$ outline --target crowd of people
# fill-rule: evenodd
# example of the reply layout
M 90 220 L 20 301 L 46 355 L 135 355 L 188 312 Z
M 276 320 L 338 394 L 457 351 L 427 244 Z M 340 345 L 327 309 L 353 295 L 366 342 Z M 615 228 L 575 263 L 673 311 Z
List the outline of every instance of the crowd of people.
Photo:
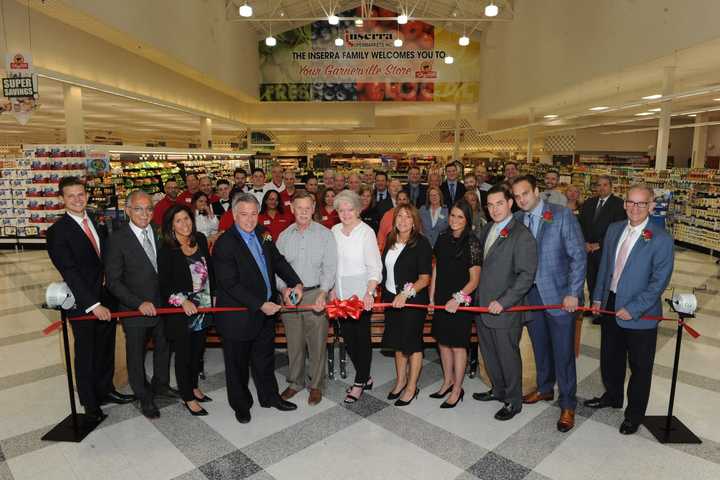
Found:
M 428 304 L 443 370 L 442 385 L 428 396 L 443 400 L 439 408 L 454 408 L 465 398 L 463 385 L 473 323 L 492 389 L 472 394 L 474 400 L 502 404 L 493 418 L 503 422 L 516 416 L 525 404 L 554 400 L 556 384 L 561 414 L 556 426 L 562 433 L 574 428 L 577 403 L 574 340 L 578 307 L 588 301 L 596 313 L 602 308 L 617 311 L 615 316 L 598 317 L 601 325 L 601 370 L 605 392 L 585 402 L 589 408 L 623 407 L 626 361 L 631 370 L 622 434 L 635 433 L 644 416 L 649 396 L 658 322 L 641 320 L 642 316 L 662 314 L 661 295 L 669 282 L 673 266 L 673 241 L 663 228 L 648 220 L 654 205 L 654 191 L 642 185 L 631 186 L 624 200 L 612 193 L 612 178 L 599 176 L 594 196 L 583 202 L 572 185 L 562 191 L 558 171 L 547 172 L 543 191 L 533 175 L 521 175 L 517 163 L 507 162 L 501 178 L 490 178 L 483 164 L 463 176 L 461 163 L 447 163 L 443 175 L 430 171 L 424 184 L 418 167 L 409 168 L 406 183 L 381 171 L 363 174 L 324 170 L 321 182 L 311 173 L 299 189 L 294 171 L 272 166 L 269 182 L 263 169 L 235 170 L 232 181 L 187 174 L 183 193 L 174 179 L 164 182 L 164 196 L 156 202 L 142 190 L 131 191 L 126 201 L 127 224 L 104 239 L 87 212 L 85 184 L 78 177 L 63 177 L 58 188 L 67 213 L 47 231 L 48 253 L 77 301 L 69 316 L 92 313 L 99 321 L 73 321 L 78 394 L 87 414 L 103 420 L 102 404 L 136 402 L 146 418 L 159 417 L 156 396 L 179 398 L 192 416 L 209 414 L 202 404 L 211 401 L 198 384 L 207 328 L 213 324 L 222 339 L 229 402 L 239 423 L 249 423 L 254 399 L 247 385 L 252 374 L 260 406 L 285 411 L 298 408 L 290 399 L 307 388 L 309 405 L 320 404 L 326 384 L 327 303 L 357 297 L 364 306 L 359 318 L 340 319 L 340 331 L 356 373 L 343 401 L 348 404 L 362 401 L 364 392 L 373 388 L 370 319 L 376 298 L 387 304 L 382 348 L 393 351 L 397 378 L 387 398 L 400 408 L 409 404 L 419 395 L 426 310 L 405 307 L 406 303 Z M 118 392 L 112 384 L 116 322 L 110 311 L 139 311 L 138 316 L 123 319 L 131 396 Z M 537 390 L 523 396 L 519 342 L 523 326 L 527 327 L 536 357 Z M 274 372 L 275 323 L 284 323 L 289 361 L 287 387 L 281 393 Z M 144 365 L 148 338 L 153 340 L 153 377 L 148 383 Z M 519 305 L 557 305 L 561 308 L 523 313 L 507 310 Z M 170 357 L 174 351 L 177 391 L 169 386 Z M 245 307 L 245 311 L 199 312 L 199 307 Z M 158 307 L 179 306 L 184 313 L 159 317 Z M 469 305 L 488 306 L 488 313 L 476 314 L 459 309 Z M 284 305 L 309 305 L 301 311 L 283 310 Z M 589 298 L 583 298 L 587 281 Z

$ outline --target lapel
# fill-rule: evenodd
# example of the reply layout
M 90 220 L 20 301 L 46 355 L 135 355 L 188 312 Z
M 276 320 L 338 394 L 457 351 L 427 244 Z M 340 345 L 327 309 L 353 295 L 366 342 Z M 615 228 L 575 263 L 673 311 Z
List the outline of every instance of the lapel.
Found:
M 498 236 L 485 257 L 486 260 L 491 257 L 499 247 L 501 245 L 510 237 L 515 226 L 516 219 L 512 218 L 505 227 L 508 229 L 508 237 L 502 237 L 498 232 Z M 485 231 L 485 238 L 482 244 L 484 251 L 484 245 L 489 235 L 490 231 L 495 225 L 494 221 L 489 228 Z
M 623 268 L 623 272 L 630 271 L 631 264 L 637 257 L 641 256 L 648 245 L 652 240 L 647 241 L 642 237 L 642 233 L 645 229 L 650 230 L 653 234 L 656 232 L 652 232 L 651 224 L 652 223 L 648 222 L 645 228 L 641 230 L 637 239 L 630 252 Z
M 618 228 L 616 232 L 614 233 L 609 245 L 612 245 L 612 251 L 611 249 L 612 254 L 608 256 L 609 265 L 608 266 L 610 274 L 614 271 L 615 258 L 615 254 L 619 245 L 619 241 L 622 234 L 625 228 L 627 223 L 623 223 L 622 228 Z
M 256 273 L 256 275 L 259 279 L 263 278 L 260 268 L 245 241 L 234 225 L 231 227 L 232 231 L 236 238 L 243 256 L 252 267 Z M 259 229 L 256 228 L 255 233 L 259 236 Z M 264 254 L 268 255 L 265 253 L 265 247 L 263 245 Z
M 82 228 L 70 215 L 67 211 L 65 214 L 66 220 L 70 225 L 70 228 L 74 231 L 76 236 L 81 236 L 88 249 L 89 249 L 95 254 L 95 250 L 92 244 Z M 89 220 L 96 232 L 97 232 L 97 228 L 95 222 L 88 216 Z M 102 255 L 103 249 L 103 245 L 98 232 L 98 238 L 100 241 L 99 247 Z M 94 255 L 97 257 L 97 254 Z
M 146 262 L 148 267 L 151 271 L 155 272 L 155 269 L 149 259 L 140 241 L 130 225 L 131 222 L 128 222 L 127 227 L 127 233 L 129 237 L 129 242 L 130 248 L 134 248 L 136 250 L 136 254 Z M 155 242 L 156 260 L 157 262 L 157 254 L 159 243 L 157 235 L 154 229 L 151 226 L 151 230 L 153 233 L 153 237 Z

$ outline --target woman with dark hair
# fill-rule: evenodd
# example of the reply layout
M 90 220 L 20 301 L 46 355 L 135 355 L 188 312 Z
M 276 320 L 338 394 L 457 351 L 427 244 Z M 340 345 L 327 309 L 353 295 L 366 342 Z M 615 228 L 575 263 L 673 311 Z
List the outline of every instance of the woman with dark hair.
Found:
M 382 302 L 392 303 L 392 308 L 385 309 L 385 326 L 382 343 L 383 348 L 395 350 L 396 384 L 386 398 L 395 401 L 396 406 L 408 406 L 418 394 L 418 381 L 422 366 L 423 332 L 426 311 L 421 309 L 404 308 L 406 302 L 429 304 L 428 288 L 432 270 L 432 248 L 428 240 L 420 233 L 421 223 L 417 209 L 409 204 L 399 205 L 394 211 L 393 227 L 387 236 L 385 249 L 382 256 L 383 276 Z
M 213 243 L 217 236 L 219 221 L 214 213 L 207 194 L 202 191 L 199 191 L 193 194 L 191 204 L 194 215 L 195 223 L 197 231 L 205 235 L 209 242 Z
M 331 188 L 327 188 L 318 193 L 319 200 L 316 207 L 315 217 L 314 220 L 329 229 L 340 222 L 338 214 L 334 206 L 335 193 Z
M 157 257 L 159 284 L 159 290 L 164 306 L 181 307 L 185 313 L 164 316 L 165 333 L 175 352 L 175 372 L 181 397 L 187 410 L 194 416 L 205 416 L 208 412 L 199 403 L 212 401 L 199 389 L 198 380 L 208 324 L 210 320 L 209 314 L 198 313 L 198 307 L 211 307 L 214 282 L 213 270 L 206 237 L 202 233 L 197 231 L 191 209 L 184 205 L 174 205 L 167 210 L 162 224 L 163 242 Z
M 475 191 L 466 191 L 463 197 L 468 203 L 470 205 L 472 213 L 472 221 L 471 221 L 473 232 L 478 236 L 483 226 L 487 223 L 484 212 L 480 204 L 480 199 Z
M 268 190 L 264 195 L 258 218 L 258 225 L 260 225 L 268 231 L 272 237 L 273 241 L 277 241 L 281 233 L 294 222 L 294 218 L 291 212 L 287 211 L 282 204 L 280 194 L 275 190 Z
M 457 312 L 458 307 L 471 304 L 473 294 L 479 282 L 482 254 L 479 242 L 472 232 L 472 209 L 464 199 L 459 199 L 450 211 L 448 220 L 449 231 L 439 237 L 434 249 L 436 260 L 433 272 L 430 290 L 432 305 L 445 305 L 445 310 L 435 310 L 433 315 L 432 334 L 439 346 L 444 377 L 442 385 L 438 392 L 431 394 L 431 398 L 443 398 L 450 395 L 440 408 L 453 408 L 463 399 L 464 393 L 462 386 L 467 360 L 467 348 L 469 347 L 473 314 L 469 312 Z
M 362 185 L 359 190 L 358 194 L 361 200 L 361 212 L 360 217 L 362 221 L 372 228 L 375 233 L 377 233 L 379 228 L 379 216 L 376 208 L 374 204 L 374 198 L 372 190 L 368 185 Z

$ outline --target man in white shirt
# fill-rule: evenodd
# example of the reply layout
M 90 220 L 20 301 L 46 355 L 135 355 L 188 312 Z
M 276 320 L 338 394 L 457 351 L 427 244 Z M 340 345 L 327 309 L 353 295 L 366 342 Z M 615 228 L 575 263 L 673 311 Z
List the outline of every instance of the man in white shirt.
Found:
M 285 185 L 283 181 L 283 170 L 280 165 L 276 164 L 271 169 L 271 181 L 266 184 L 265 185 L 266 190 L 275 190 L 280 193 L 285 190 Z
M 264 170 L 258 167 L 257 167 L 252 170 L 251 179 L 252 183 L 248 189 L 248 193 L 250 193 L 257 199 L 259 204 L 262 205 L 262 201 L 265 194 L 269 189 L 268 184 L 265 183 L 266 178 Z
M 567 206 L 567 199 L 564 194 L 557 189 L 559 181 L 559 172 L 556 170 L 551 170 L 546 173 L 544 178 L 546 187 L 542 194 L 543 200 L 563 206 Z

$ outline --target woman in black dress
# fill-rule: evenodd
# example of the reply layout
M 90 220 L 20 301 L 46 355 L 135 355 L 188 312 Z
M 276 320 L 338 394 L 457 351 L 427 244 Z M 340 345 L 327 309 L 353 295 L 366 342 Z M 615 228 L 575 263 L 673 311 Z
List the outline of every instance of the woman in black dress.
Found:
M 458 306 L 469 305 L 479 281 L 482 256 L 479 242 L 472 232 L 472 209 L 465 200 L 459 199 L 449 212 L 449 230 L 438 238 L 434 251 L 436 262 L 433 271 L 430 293 L 434 305 L 444 305 L 446 310 L 435 310 L 433 315 L 432 334 L 439 346 L 444 377 L 443 383 L 439 391 L 429 396 L 433 398 L 443 398 L 450 392 L 448 399 L 442 404 L 440 408 L 454 408 L 464 395 L 462 386 L 467 360 L 467 351 L 470 341 L 473 314 L 469 312 L 457 312 Z
M 361 201 L 361 211 L 360 216 L 361 220 L 372 228 L 377 235 L 379 227 L 379 221 L 380 221 L 378 213 L 374 204 L 374 198 L 373 193 L 370 187 L 364 185 L 360 187 L 359 194 Z
M 427 312 L 421 309 L 403 308 L 406 302 L 425 304 L 429 303 L 428 289 L 432 270 L 432 248 L 428 240 L 421 233 L 421 223 L 417 209 L 413 205 L 405 204 L 397 207 L 394 212 L 393 228 L 388 235 L 382 259 L 383 263 L 383 277 L 382 302 L 392 303 L 393 307 L 385 309 L 385 326 L 382 345 L 385 349 L 395 350 L 395 363 L 397 375 L 395 386 L 387 396 L 388 400 L 395 400 L 395 406 L 408 406 L 418 393 L 417 384 L 422 365 L 423 335 L 423 327 Z
M 209 314 L 198 313 L 198 307 L 211 307 L 214 282 L 213 270 L 206 237 L 196 229 L 192 212 L 187 205 L 174 205 L 165 213 L 162 226 L 163 234 L 163 243 L 158 253 L 158 270 L 160 295 L 164 306 L 182 307 L 185 313 L 164 316 L 165 333 L 175 352 L 175 372 L 181 397 L 187 410 L 194 416 L 205 416 L 208 412 L 199 403 L 212 401 L 199 389 L 198 380 L 209 319 Z

